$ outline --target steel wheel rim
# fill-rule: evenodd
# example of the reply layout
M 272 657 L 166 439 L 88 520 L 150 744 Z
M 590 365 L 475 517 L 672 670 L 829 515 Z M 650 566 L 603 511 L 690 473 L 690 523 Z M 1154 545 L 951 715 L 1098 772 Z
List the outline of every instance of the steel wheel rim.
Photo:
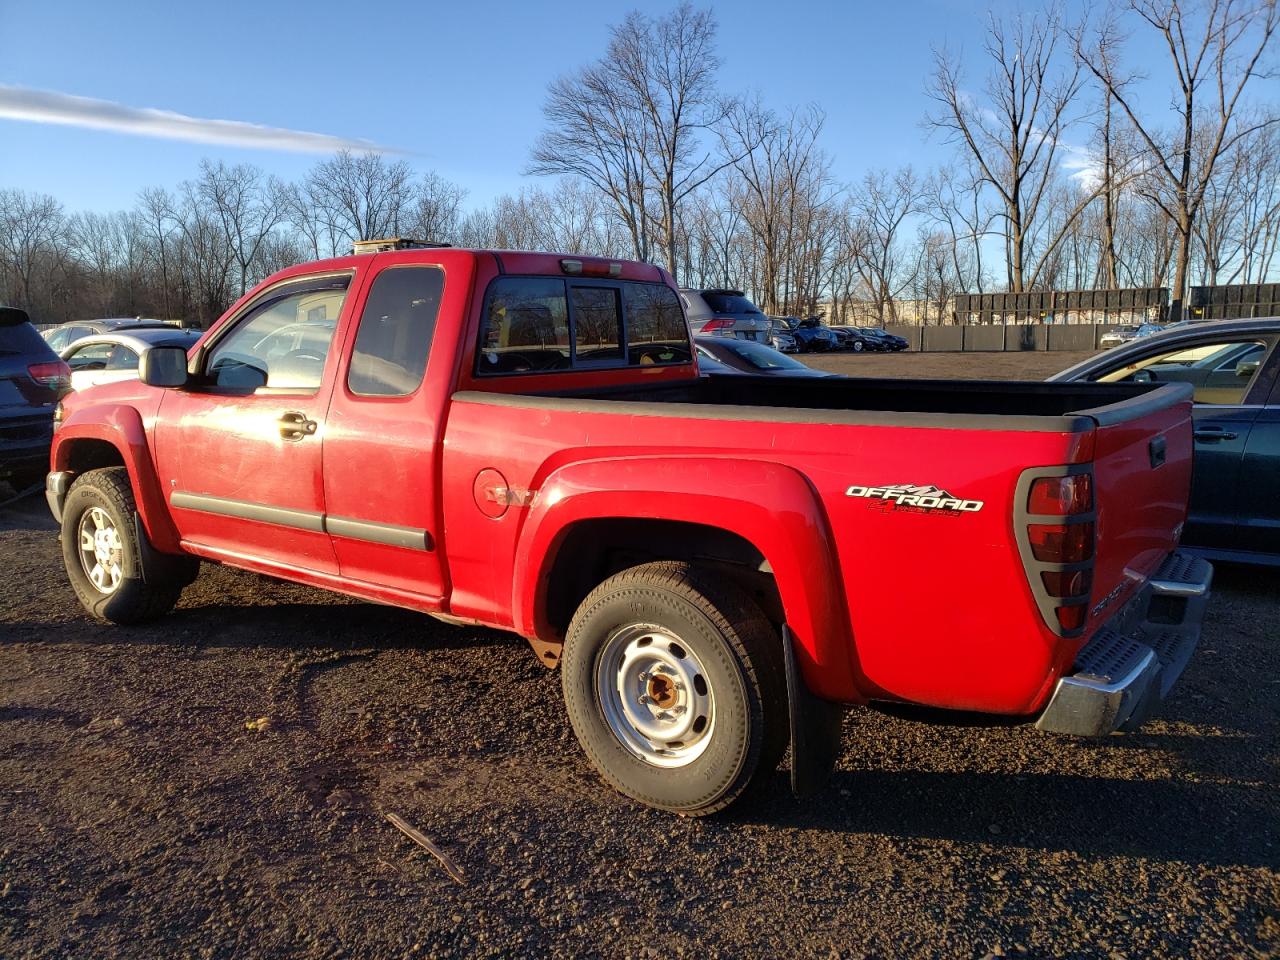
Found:
M 77 530 L 78 552 L 82 568 L 91 585 L 100 593 L 107 595 L 114 593 L 123 581 L 123 544 L 116 526 L 109 514 L 100 507 L 94 506 L 81 515 Z
M 702 755 L 710 744 L 715 722 L 714 695 L 701 662 L 688 646 L 663 626 L 636 623 L 617 630 L 608 638 L 597 662 L 596 694 L 605 720 L 620 743 L 637 758 L 656 767 L 672 768 L 686 766 Z

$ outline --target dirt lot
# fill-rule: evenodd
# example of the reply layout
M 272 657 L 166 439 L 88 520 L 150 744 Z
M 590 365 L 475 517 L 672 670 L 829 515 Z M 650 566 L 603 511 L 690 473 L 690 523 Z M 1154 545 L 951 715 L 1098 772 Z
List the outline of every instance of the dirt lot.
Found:
M 169 619 L 131 631 L 88 622 L 63 579 L 53 526 L 37 497 L 0 510 L 0 957 L 750 956 L 1270 957 L 1280 952 L 1280 602 L 1276 572 L 1220 568 L 1205 640 L 1162 716 L 1137 734 L 1086 744 L 1043 736 L 1026 727 L 937 726 L 862 709 L 848 714 L 841 767 L 824 795 L 799 805 L 787 796 L 785 772 L 726 815 L 692 822 L 642 810 L 604 788 L 576 748 L 560 703 L 558 676 L 537 664 L 522 641 L 209 566 Z M 909 355 L 825 360 L 911 376 L 984 369 L 978 359 Z M 385 810 L 399 813 L 453 856 L 467 875 L 463 886 L 381 819 Z
M 909 352 L 888 354 L 874 353 L 804 354 L 796 358 L 814 367 L 849 376 L 931 378 L 950 378 L 967 376 L 997 379 L 1016 379 L 1039 380 L 1092 356 L 1092 352 L 1064 352 L 1031 351 L 1012 353 L 929 353 Z

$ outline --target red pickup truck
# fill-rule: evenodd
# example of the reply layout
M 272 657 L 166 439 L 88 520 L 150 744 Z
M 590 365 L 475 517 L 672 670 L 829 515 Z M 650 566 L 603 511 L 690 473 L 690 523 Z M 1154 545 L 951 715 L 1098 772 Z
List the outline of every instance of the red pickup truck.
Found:
M 276 274 L 244 297 L 189 351 L 157 347 L 143 358 L 137 381 L 101 385 L 66 398 L 59 409 L 47 489 L 72 587 L 92 615 L 125 625 L 165 614 L 204 559 L 527 637 L 541 662 L 560 666 L 570 721 L 590 760 L 618 790 L 655 807 L 696 815 L 725 807 L 792 748 L 792 783 L 801 794 L 819 785 L 836 757 L 842 705 L 887 701 L 1024 718 L 1051 732 L 1094 736 L 1137 726 L 1179 676 L 1197 641 L 1212 569 L 1177 552 L 1191 476 L 1190 386 L 700 377 L 673 279 L 654 265 L 561 255 L 431 248 L 390 250 L 299 266 Z

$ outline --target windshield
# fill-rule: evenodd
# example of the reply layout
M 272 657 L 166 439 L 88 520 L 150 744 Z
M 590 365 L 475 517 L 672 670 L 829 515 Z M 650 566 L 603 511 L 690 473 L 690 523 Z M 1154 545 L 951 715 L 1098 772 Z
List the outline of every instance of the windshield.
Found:
M 749 299 L 740 294 L 706 291 L 702 295 L 711 310 L 717 313 L 751 313 L 758 314 L 763 313 Z
M 795 369 L 809 369 L 805 365 L 767 346 L 749 341 L 726 340 L 723 344 L 719 344 L 720 348 L 735 355 L 757 369 L 762 370 Z

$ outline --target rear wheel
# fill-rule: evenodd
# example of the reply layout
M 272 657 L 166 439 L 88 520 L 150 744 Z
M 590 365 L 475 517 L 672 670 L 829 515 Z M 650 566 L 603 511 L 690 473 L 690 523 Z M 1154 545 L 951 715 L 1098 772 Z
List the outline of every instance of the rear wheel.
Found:
M 138 541 L 140 526 L 135 524 L 136 504 L 125 467 L 87 471 L 72 484 L 64 504 L 61 541 L 64 563 L 71 584 L 85 609 L 93 616 L 119 624 L 139 623 L 157 618 L 172 609 L 184 587 L 193 579 L 198 566 L 194 558 L 157 556 L 150 578 L 143 579 L 142 550 L 146 547 Z
M 860 341 L 855 340 L 852 345 L 852 350 L 856 352 L 862 352 L 864 349 L 864 344 Z
M 688 815 L 708 814 L 731 804 L 751 782 L 774 770 L 787 742 L 787 707 L 781 645 L 774 629 L 747 594 L 708 572 L 684 563 L 663 561 L 631 568 L 604 581 L 581 604 L 570 625 L 562 661 L 562 682 L 571 723 L 588 757 L 606 779 L 621 792 L 651 806 Z

